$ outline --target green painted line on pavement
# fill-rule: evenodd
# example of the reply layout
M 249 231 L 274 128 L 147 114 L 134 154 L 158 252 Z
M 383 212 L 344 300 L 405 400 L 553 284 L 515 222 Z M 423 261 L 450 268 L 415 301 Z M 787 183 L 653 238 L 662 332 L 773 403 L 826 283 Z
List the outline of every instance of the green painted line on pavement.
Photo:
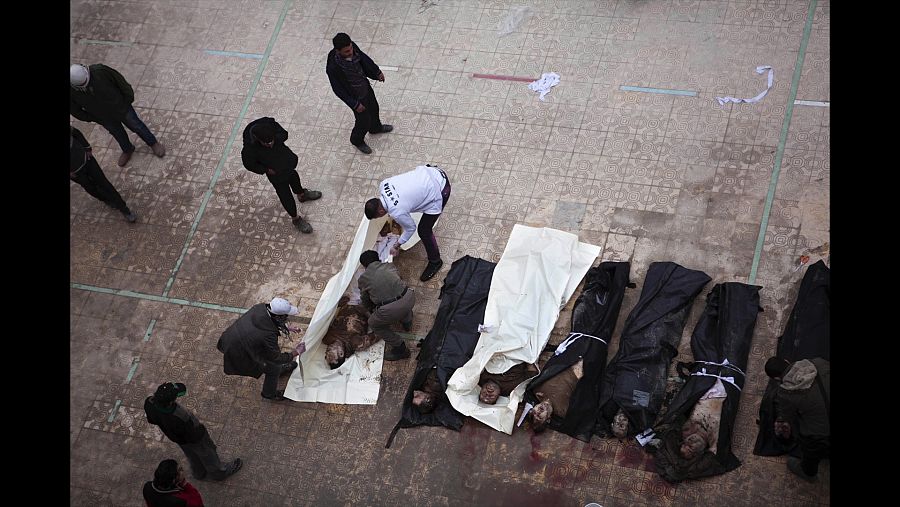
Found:
M 798 91 L 806 50 L 810 36 L 817 0 L 811 0 L 801 43 L 794 69 L 788 101 L 774 164 L 773 172 L 771 177 L 766 199 L 750 272 L 748 283 L 755 284 L 760 259 L 763 247 L 769 217 L 778 181 L 789 128 Z
M 245 313 L 248 309 L 194 301 L 177 298 L 165 297 L 151 294 L 147 294 L 126 290 L 121 290 L 99 287 L 75 283 L 69 285 L 76 289 L 113 295 L 165 303 L 181 305 L 234 313 L 241 314 Z M 298 317 L 297 319 L 303 324 L 309 324 L 311 319 L 308 317 Z M 155 320 L 151 323 L 155 324 Z
M 121 400 L 117 399 L 115 402 L 114 406 L 107 420 L 110 424 L 114 419 L 117 413 L 118 408 L 121 404 Z
M 140 356 L 136 356 L 132 361 L 132 365 L 128 374 L 126 378 L 126 383 L 129 383 L 133 377 L 138 367 L 140 360 Z
M 202 200 L 199 210 L 194 219 L 180 255 L 163 291 L 163 296 L 168 296 L 177 274 L 180 268 L 212 194 L 214 187 L 222 172 L 224 164 L 248 110 L 283 24 L 288 10 L 294 0 L 285 0 L 279 18 L 264 54 L 258 66 L 257 72 L 246 97 L 243 106 L 234 126 L 218 163 L 215 171 Z
M 155 327 L 156 319 L 152 319 L 145 334 L 143 341 L 145 342 L 149 341 L 154 325 Z

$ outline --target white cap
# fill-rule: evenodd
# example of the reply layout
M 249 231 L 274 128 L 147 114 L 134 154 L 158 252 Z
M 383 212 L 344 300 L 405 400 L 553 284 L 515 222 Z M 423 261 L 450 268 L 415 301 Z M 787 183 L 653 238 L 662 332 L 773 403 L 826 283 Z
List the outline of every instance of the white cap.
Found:
M 269 305 L 271 313 L 275 315 L 299 315 L 299 309 L 295 306 L 291 305 L 287 300 L 279 297 L 274 297 L 271 301 Z
M 70 82 L 72 86 L 76 86 L 81 87 L 87 85 L 89 78 L 89 72 L 87 68 L 83 65 L 79 64 L 72 64 L 70 67 Z

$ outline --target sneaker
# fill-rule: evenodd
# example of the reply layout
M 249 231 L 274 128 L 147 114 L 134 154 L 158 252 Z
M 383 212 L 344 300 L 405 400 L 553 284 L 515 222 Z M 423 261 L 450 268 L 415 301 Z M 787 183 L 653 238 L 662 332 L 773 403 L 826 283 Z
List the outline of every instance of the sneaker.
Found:
M 365 154 L 372 154 L 372 149 L 365 143 L 363 143 L 359 145 L 356 145 L 357 150 L 358 149 Z
M 132 157 L 133 152 L 123 152 L 118 159 L 117 164 L 118 166 L 123 167 L 129 162 L 131 157 Z
M 301 217 L 298 216 L 296 219 L 292 219 L 293 225 L 298 228 L 301 232 L 306 234 L 310 233 L 314 230 L 311 225 Z
M 815 482 L 817 476 L 813 475 L 809 475 L 804 472 L 801 465 L 801 460 L 798 458 L 790 456 L 787 460 L 787 468 L 794 474 L 798 476 L 802 479 L 810 483 Z
M 124 213 L 126 220 L 130 223 L 134 223 L 136 222 L 138 217 L 134 213 L 129 211 L 130 212 Z
M 410 321 L 411 322 L 406 322 L 402 323 L 402 327 L 406 332 L 410 332 L 412 328 L 413 323 Z
M 304 191 L 300 194 L 298 194 L 298 198 L 299 202 L 303 203 L 304 202 L 316 200 L 322 197 L 322 193 L 320 191 L 304 189 Z
M 163 144 L 159 142 L 158 142 L 151 146 L 151 148 L 152 152 L 158 157 L 162 157 L 164 156 L 166 152 L 165 148 Z
M 283 396 L 283 390 L 278 390 L 274 396 L 266 396 L 265 394 L 261 394 L 262 398 L 273 401 L 283 401 L 289 399 Z
M 439 259 L 438 261 L 434 262 L 429 261 L 429 262 L 425 269 L 420 277 L 420 281 L 425 281 L 429 280 L 435 276 L 439 271 L 443 264 L 443 261 Z
M 386 351 L 384 355 L 384 360 L 391 361 L 409 358 L 411 354 L 409 350 L 404 342 L 397 346 L 389 348 L 391 350 Z
M 243 463 L 241 458 L 236 458 L 231 464 L 229 468 L 230 468 L 230 470 L 227 475 L 228 476 L 234 475 L 236 473 L 242 468 L 242 463 Z
M 372 134 L 388 133 L 392 131 L 393 130 L 393 126 L 388 124 L 384 124 L 382 125 L 382 129 L 380 132 L 374 133 Z

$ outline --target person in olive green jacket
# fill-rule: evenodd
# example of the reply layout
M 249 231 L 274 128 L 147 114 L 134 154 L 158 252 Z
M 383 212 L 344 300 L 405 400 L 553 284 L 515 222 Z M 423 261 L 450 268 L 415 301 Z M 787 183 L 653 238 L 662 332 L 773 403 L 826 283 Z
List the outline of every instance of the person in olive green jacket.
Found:
M 138 116 L 132 105 L 134 98 L 133 88 L 119 72 L 103 64 L 95 64 L 88 67 L 80 64 L 72 64 L 70 68 L 70 114 L 79 120 L 100 124 L 115 138 L 123 152 L 116 163 L 121 167 L 127 164 L 135 150 L 123 125 L 138 135 L 152 150 L 157 157 L 165 156 L 165 148 Z

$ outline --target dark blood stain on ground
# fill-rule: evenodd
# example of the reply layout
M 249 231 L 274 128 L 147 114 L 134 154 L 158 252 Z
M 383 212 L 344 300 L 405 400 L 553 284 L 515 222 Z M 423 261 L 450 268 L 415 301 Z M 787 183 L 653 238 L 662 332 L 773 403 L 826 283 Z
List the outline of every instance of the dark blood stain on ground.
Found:
M 560 505 L 574 505 L 574 500 L 570 498 L 565 490 L 553 489 L 537 489 L 532 485 L 517 483 L 500 483 L 484 492 L 488 495 L 487 504 L 499 506 L 522 507 Z
M 531 451 L 523 461 L 523 467 L 526 472 L 535 472 L 543 466 L 543 459 L 540 454 L 540 440 L 536 434 L 532 433 L 529 435 L 531 446 Z
M 623 467 L 640 470 L 647 470 L 646 456 L 640 447 L 633 445 L 628 445 L 623 448 L 620 457 L 617 461 L 616 464 Z

